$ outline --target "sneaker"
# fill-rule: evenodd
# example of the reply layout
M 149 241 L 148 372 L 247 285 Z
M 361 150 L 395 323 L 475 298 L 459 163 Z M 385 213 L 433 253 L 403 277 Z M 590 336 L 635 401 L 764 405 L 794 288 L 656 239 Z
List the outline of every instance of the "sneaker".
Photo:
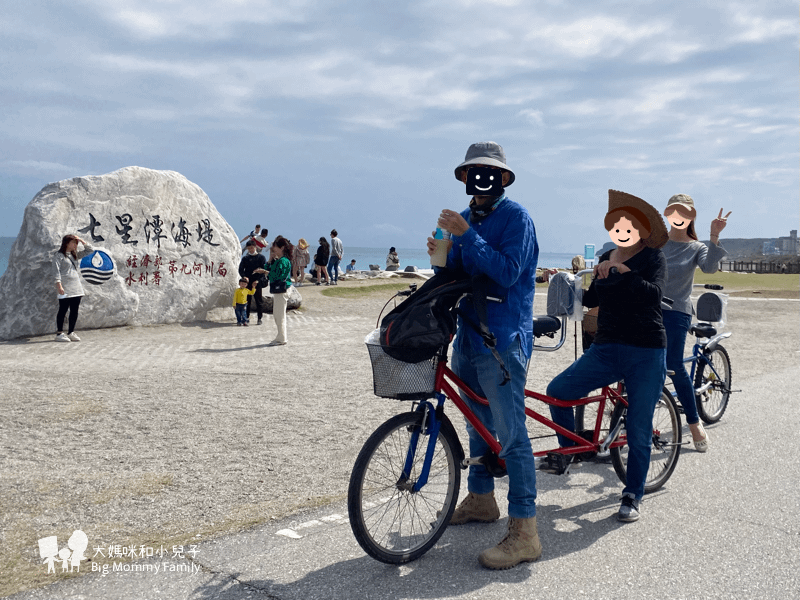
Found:
M 511 568 L 523 562 L 534 562 L 542 556 L 542 546 L 539 539 L 536 517 L 524 518 L 517 518 L 509 517 L 507 535 L 498 545 L 481 553 L 478 561 L 485 567 L 491 569 L 506 569 Z
M 55 340 L 55 341 L 60 342 L 69 342 L 71 341 L 69 337 L 65 334 L 64 333 L 60 333 L 56 335 Z
M 237 326 L 242 326 L 243 324 L 244 323 L 238 322 L 237 321 Z
M 257 321 L 256 325 L 262 325 L 262 320 L 260 317 Z
M 626 495 L 622 498 L 622 502 L 617 517 L 620 522 L 632 522 L 636 521 L 640 518 L 639 503 L 635 498 Z
M 73 332 L 74 333 L 70 333 L 66 336 L 73 342 L 78 342 L 80 341 L 80 337 L 79 337 Z
M 499 519 L 500 515 L 499 509 L 494 496 L 494 492 L 490 492 L 485 494 L 477 494 L 469 492 L 467 496 L 453 513 L 449 525 L 459 525 L 471 522 L 482 522 L 486 523 L 493 522 Z
M 249 326 L 249 323 L 247 322 L 242 323 L 243 326 Z

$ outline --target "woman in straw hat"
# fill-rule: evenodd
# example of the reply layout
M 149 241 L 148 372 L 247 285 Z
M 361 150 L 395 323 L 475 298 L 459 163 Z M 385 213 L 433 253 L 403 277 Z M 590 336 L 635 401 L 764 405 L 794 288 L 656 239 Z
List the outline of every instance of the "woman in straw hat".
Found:
M 626 426 L 628 446 L 627 481 L 617 519 L 626 522 L 637 520 L 649 464 L 652 439 L 652 419 L 666 376 L 666 335 L 662 321 L 661 300 L 666 278 L 666 260 L 661 248 L 669 238 L 666 227 L 658 211 L 640 198 L 609 189 L 609 209 L 604 222 L 615 247 L 602 255 L 594 269 L 594 280 L 582 299 L 587 308 L 599 306 L 598 327 L 594 342 L 580 358 L 551 382 L 546 392 L 549 396 L 566 400 L 579 399 L 595 389 L 624 379 L 629 401 Z M 570 430 L 575 430 L 574 415 L 571 408 L 550 407 L 554 422 Z M 572 441 L 559 437 L 562 446 L 572 445 Z
M 706 452 L 709 445 L 708 434 L 700 423 L 693 386 L 683 362 L 683 355 L 686 337 L 691 324 L 693 310 L 690 297 L 696 267 L 709 274 L 717 271 L 726 251 L 719 243 L 719 235 L 724 228 L 730 212 L 723 218 L 721 209 L 717 218 L 712 221 L 710 235 L 711 244 L 707 246 L 698 240 L 695 228 L 696 212 L 693 199 L 685 194 L 676 194 L 669 199 L 664 215 L 670 224 L 669 239 L 663 249 L 668 267 L 665 295 L 673 300 L 672 306 L 665 309 L 663 313 L 664 326 L 667 334 L 667 368 L 675 373 L 671 377 L 679 400 L 683 408 L 692 435 L 695 448 L 698 452 Z
M 309 245 L 304 238 L 300 238 L 296 247 L 295 247 L 292 259 L 292 268 L 295 282 L 298 287 L 302 286 L 305 276 L 305 269 L 310 261 L 310 257 L 308 249 Z

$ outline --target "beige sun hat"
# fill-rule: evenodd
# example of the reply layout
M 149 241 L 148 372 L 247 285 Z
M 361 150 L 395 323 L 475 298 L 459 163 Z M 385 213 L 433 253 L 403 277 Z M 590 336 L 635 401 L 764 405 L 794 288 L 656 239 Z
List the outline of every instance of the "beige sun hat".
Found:
M 688 194 L 675 194 L 669 200 L 667 206 L 664 211 L 664 215 L 673 207 L 679 206 L 687 210 L 691 215 L 693 221 L 696 217 L 696 211 L 693 200 Z

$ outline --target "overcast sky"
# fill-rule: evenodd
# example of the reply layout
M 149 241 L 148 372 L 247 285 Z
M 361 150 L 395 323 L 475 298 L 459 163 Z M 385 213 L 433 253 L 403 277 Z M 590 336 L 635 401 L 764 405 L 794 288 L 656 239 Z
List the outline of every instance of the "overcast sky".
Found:
M 315 239 L 336 227 L 346 245 L 422 247 L 442 207 L 461 209 L 469 200 L 453 173 L 471 142 L 493 140 L 503 145 L 516 180 L 507 193 L 532 212 L 542 252 L 581 252 L 583 244 L 609 241 L 602 224 L 609 187 L 638 195 L 662 210 L 670 196 L 681 191 L 695 197 L 701 238 L 720 208 L 733 211 L 723 237 L 778 237 L 798 227 L 798 7 L 796 1 L 707 2 L 451 0 L 437 1 L 195 0 L 0 0 L 0 235 L 17 236 L 26 204 L 48 183 L 77 176 L 102 174 L 130 165 L 177 171 L 202 187 L 225 218 L 243 236 L 257 221 L 288 237 Z

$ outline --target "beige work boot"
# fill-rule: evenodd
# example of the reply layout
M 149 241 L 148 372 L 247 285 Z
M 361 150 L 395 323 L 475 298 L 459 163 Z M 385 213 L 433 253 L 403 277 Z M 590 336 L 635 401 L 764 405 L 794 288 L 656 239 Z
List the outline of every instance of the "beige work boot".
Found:
M 486 494 L 476 494 L 469 492 L 467 496 L 455 510 L 449 524 L 452 525 L 459 525 L 471 522 L 493 522 L 499 519 L 500 515 L 499 509 L 493 491 Z
M 492 569 L 507 569 L 513 567 L 522 562 L 532 562 L 538 560 L 542 554 L 542 547 L 538 535 L 536 517 L 517 519 L 509 517 L 508 532 L 505 538 L 495 547 L 484 551 L 479 557 L 479 561 L 484 567 Z

